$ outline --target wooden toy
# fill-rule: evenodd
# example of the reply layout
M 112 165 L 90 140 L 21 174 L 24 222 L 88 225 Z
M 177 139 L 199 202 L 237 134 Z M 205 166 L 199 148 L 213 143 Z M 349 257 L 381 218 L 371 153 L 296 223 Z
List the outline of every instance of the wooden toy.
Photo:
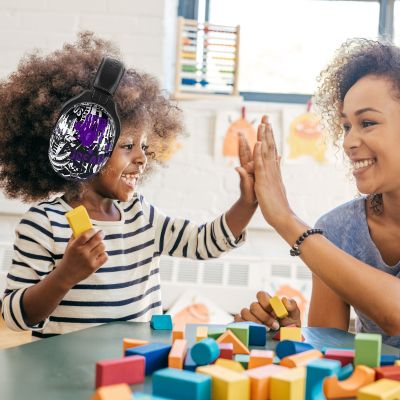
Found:
M 400 366 L 400 360 L 396 360 L 394 364 L 396 366 Z
M 301 328 L 295 327 L 283 327 L 281 328 L 280 329 L 280 340 L 288 340 L 299 341 L 299 342 L 303 341 L 302 333 L 301 332 Z
M 191 348 L 189 348 L 186 354 L 185 361 L 184 359 L 184 364 L 183 368 L 184 370 L 195 371 L 197 367 L 197 365 L 193 360 L 191 356 Z
M 248 367 L 250 369 L 255 368 L 266 365 L 272 364 L 274 359 L 274 352 L 270 350 L 258 350 L 254 349 L 250 351 L 250 355 Z
M 314 349 L 310 350 L 282 358 L 280 362 L 280 365 L 285 366 L 289 368 L 293 368 L 298 367 L 305 366 L 315 359 L 318 359 L 323 357 L 322 353 L 318 350 Z
M 340 382 L 337 377 L 333 376 L 326 378 L 323 384 L 323 390 L 326 397 L 330 399 L 336 399 L 356 397 L 359 389 L 364 386 L 367 385 L 375 380 L 375 371 L 369 367 L 358 365 L 355 369 L 353 374 L 347 379 Z
M 172 330 L 173 328 L 172 320 L 171 315 L 165 314 L 163 315 L 152 315 L 150 323 L 151 328 L 155 330 Z
M 394 365 L 394 363 L 398 360 L 398 356 L 390 354 L 386 355 L 381 355 L 380 362 L 380 366 L 385 366 Z
M 171 368 L 182 369 L 183 367 L 187 351 L 187 341 L 183 339 L 178 339 L 173 342 L 173 344 L 171 350 L 168 357 L 168 367 Z
M 131 357 L 125 357 L 120 359 L 116 359 L 99 361 L 96 364 L 96 374 L 95 387 L 108 386 L 108 385 L 124 383 L 129 384 L 135 384 L 144 382 L 145 362 L 145 358 L 142 356 L 133 356 Z
M 172 342 L 173 344 L 175 340 L 180 339 L 185 339 L 185 334 L 184 327 L 175 327 L 174 325 L 172 333 Z
M 295 354 L 296 354 L 313 349 L 313 346 L 305 342 L 299 342 L 287 340 L 284 340 L 279 342 L 276 347 L 276 355 L 281 359 L 288 356 Z
M 272 376 L 278 375 L 288 370 L 286 369 L 288 368 L 277 365 L 273 364 L 269 365 L 247 370 L 243 373 L 250 378 L 250 396 L 251 400 L 264 400 L 269 398 L 270 380 Z
M 281 337 L 280 328 L 274 335 L 272 338 L 272 340 L 278 341 L 282 340 Z M 296 327 L 296 325 L 294 324 L 290 324 L 292 325 L 287 325 L 287 327 Z M 303 335 L 301 335 L 301 340 L 299 341 L 304 341 L 305 339 Z
M 228 330 L 217 339 L 217 343 L 232 343 L 233 345 L 233 353 L 236 354 L 250 354 L 250 352 L 246 346 L 239 340 L 231 330 Z
M 81 205 L 66 213 L 65 215 L 72 230 L 74 238 L 76 238 L 83 233 L 93 228 L 91 221 L 86 209 L 83 205 Z
M 240 324 L 232 323 L 234 324 L 229 324 L 227 327 L 228 330 L 232 331 L 237 338 L 247 347 L 249 346 L 249 325 L 245 324 Z
M 244 374 L 240 373 L 215 365 L 209 365 L 196 368 L 196 372 L 211 376 L 212 380 L 212 399 L 239 400 L 250 400 L 250 384 L 249 377 Z
M 400 383 L 397 381 L 386 379 L 381 379 L 361 388 L 358 392 L 357 400 L 396 400 L 400 398 Z
M 130 387 L 126 384 L 116 384 L 114 385 L 106 386 L 98 388 L 94 394 L 91 398 L 91 400 L 132 400 L 132 393 Z
M 206 338 L 196 343 L 191 349 L 191 357 L 196 364 L 201 366 L 206 365 L 211 363 L 217 359 L 220 353 L 218 345 L 215 340 L 210 338 Z
M 237 354 L 234 356 L 234 360 L 238 362 L 242 365 L 244 369 L 247 369 L 248 367 L 249 359 L 249 355 L 245 354 Z
M 335 349 L 331 349 L 329 348 L 325 350 L 324 358 L 331 359 L 340 361 L 342 366 L 349 365 L 347 364 L 352 364 L 355 354 L 355 350 Z
M 355 337 L 355 352 L 354 365 L 363 365 L 368 366 L 372 368 L 381 366 L 380 365 L 382 337 L 380 334 L 358 333 Z
M 208 336 L 208 327 L 206 326 L 200 326 L 196 328 L 196 341 L 200 341 L 207 338 Z
M 220 350 L 220 354 L 219 358 L 232 359 L 233 359 L 233 344 L 231 343 L 218 343 L 217 341 Z
M 189 371 L 168 368 L 156 371 L 152 377 L 152 391 L 154 395 L 179 400 L 211 400 L 211 377 L 206 375 L 196 373 Z
M 210 328 L 209 330 L 208 328 L 208 332 L 207 336 L 210 338 L 213 338 L 215 340 L 220 336 L 226 331 L 226 328 Z
M 221 367 L 233 370 L 240 373 L 245 371 L 245 369 L 240 362 L 234 360 L 230 360 L 221 358 L 218 358 L 215 363 L 215 365 L 221 366 Z
M 393 380 L 400 381 L 400 366 L 390 365 L 392 366 L 386 366 L 375 368 L 376 378 L 376 380 L 382 379 L 384 378 Z
M 139 355 L 144 356 L 146 360 L 145 365 L 145 375 L 151 375 L 155 371 L 159 369 L 166 368 L 168 365 L 168 356 L 172 346 L 164 343 L 152 343 L 147 345 L 146 345 L 128 349 L 126 351 L 126 355 L 127 357 L 135 355 Z
M 354 371 L 354 368 L 352 364 L 348 364 L 341 368 L 337 375 L 337 376 L 340 382 L 341 381 L 348 379 L 353 373 Z
M 148 341 L 144 340 L 135 339 L 127 338 L 123 338 L 123 354 L 125 355 L 127 349 L 145 345 L 149 343 Z
M 276 316 L 280 319 L 284 318 L 288 316 L 288 312 L 285 307 L 283 303 L 279 297 L 277 296 L 273 296 L 269 301 L 272 308 Z
M 306 371 L 305 367 L 301 367 L 288 370 L 281 373 L 270 378 L 270 400 L 303 400 L 305 393 L 305 377 Z
M 305 400 L 309 400 L 324 399 L 323 388 L 323 382 L 326 377 L 332 376 L 338 373 L 340 369 L 341 365 L 339 361 L 335 360 L 323 359 L 317 359 L 312 361 L 307 365 L 306 378 L 306 391 Z
M 244 321 L 246 322 L 239 322 L 235 324 L 247 324 L 249 327 L 249 346 L 265 346 L 267 337 L 267 330 L 265 325 L 260 324 L 249 321 Z
M 156 396 L 150 394 L 139 392 L 134 392 L 132 396 L 132 399 L 135 400 L 139 400 L 137 399 L 144 400 L 171 400 L 164 397 Z

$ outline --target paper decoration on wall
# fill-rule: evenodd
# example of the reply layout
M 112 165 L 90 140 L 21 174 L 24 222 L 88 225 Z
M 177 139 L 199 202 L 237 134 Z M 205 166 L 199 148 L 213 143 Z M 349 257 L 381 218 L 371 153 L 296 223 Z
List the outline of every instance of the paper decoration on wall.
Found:
M 323 132 L 320 118 L 315 114 L 311 112 L 311 101 L 309 101 L 307 105 L 307 112 L 296 117 L 290 124 L 290 130 L 288 138 L 289 150 L 288 159 L 296 159 L 302 156 L 309 156 L 319 163 L 323 163 L 327 162 L 326 155 L 327 146 L 324 142 L 324 134 Z

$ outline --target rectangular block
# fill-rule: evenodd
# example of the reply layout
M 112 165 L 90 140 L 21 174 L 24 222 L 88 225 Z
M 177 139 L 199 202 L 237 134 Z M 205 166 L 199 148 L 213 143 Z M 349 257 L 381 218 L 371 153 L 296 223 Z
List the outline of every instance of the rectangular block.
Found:
M 275 297 L 270 298 L 269 302 L 277 317 L 280 318 L 280 319 L 285 317 L 288 316 L 288 312 L 285 307 L 283 303 L 278 296 L 273 296 Z
M 260 367 L 266 365 L 272 364 L 274 360 L 274 355 L 275 357 L 274 351 L 268 350 L 258 350 L 254 349 L 250 351 L 250 354 L 248 368 L 250 369 Z
M 91 398 L 91 400 L 132 400 L 132 393 L 130 387 L 126 384 L 116 384 L 102 387 L 99 387 Z
M 301 328 L 295 327 L 284 327 L 280 328 L 280 341 L 287 340 L 299 341 L 300 342 L 302 341 L 302 337 Z
M 196 329 L 196 341 L 200 341 L 207 338 L 208 336 L 208 327 L 206 326 L 198 326 Z
M 139 355 L 144 356 L 146 360 L 145 365 L 145 375 L 151 375 L 155 371 L 159 369 L 166 368 L 168 365 L 168 356 L 172 346 L 162 343 L 152 343 L 147 345 L 146 345 L 128 349 L 126 351 L 126 355 L 127 357 L 135 355 Z
M 368 366 L 372 368 L 380 366 L 381 351 L 382 337 L 380 334 L 358 333 L 355 337 L 355 352 L 354 365 L 363 365 Z
M 191 348 L 188 348 L 184 362 L 184 370 L 195 371 L 197 367 L 197 365 L 194 361 L 191 356 Z
M 244 372 L 245 369 L 240 362 L 233 360 L 218 358 L 215 363 L 215 365 L 235 371 L 240 373 Z
M 176 327 L 174 326 L 172 334 L 172 344 L 175 340 L 180 339 L 185 339 L 185 327 Z
M 270 377 L 270 400 L 303 400 L 305 395 L 305 380 L 306 370 L 304 366 L 299 368 L 295 368 L 288 371 L 282 372 L 281 374 Z
M 382 379 L 384 378 L 393 380 L 400 381 L 400 366 L 390 365 L 392 366 L 386 366 L 375 368 L 376 376 L 376 380 Z
M 220 350 L 220 354 L 219 358 L 222 358 L 232 360 L 233 358 L 233 344 L 231 343 L 218 343 L 219 348 Z
M 154 395 L 161 396 L 178 400 L 211 400 L 211 377 L 206 375 L 198 374 L 190 371 L 180 370 L 168 368 L 169 369 L 162 369 L 154 373 L 152 377 L 152 389 Z
M 65 215 L 72 230 L 74 238 L 76 238 L 88 230 L 93 228 L 91 221 L 86 209 L 83 205 L 81 205 L 68 212 Z
M 344 366 L 352 363 L 354 358 L 355 352 L 354 350 L 350 350 L 332 349 L 329 348 L 325 350 L 325 358 L 330 359 L 337 360 L 341 362 L 342 367 Z
M 171 315 L 165 314 L 163 315 L 152 315 L 150 323 L 151 328 L 155 330 L 172 330 L 173 328 L 172 320 Z
M 125 355 L 127 349 L 130 348 L 141 346 L 148 344 L 148 342 L 147 340 L 143 340 L 127 338 L 123 338 L 123 354 Z
M 386 379 L 382 379 L 363 387 L 358 391 L 357 400 L 396 400 L 400 398 L 400 383 L 397 381 Z
M 249 321 L 245 321 L 243 322 L 239 322 L 236 324 L 245 324 L 249 326 L 249 346 L 265 346 L 267 338 L 267 330 L 265 325 L 260 324 Z
M 168 357 L 168 367 L 170 368 L 183 369 L 183 366 L 187 351 L 187 341 L 183 339 L 178 339 L 174 341 L 174 342 Z

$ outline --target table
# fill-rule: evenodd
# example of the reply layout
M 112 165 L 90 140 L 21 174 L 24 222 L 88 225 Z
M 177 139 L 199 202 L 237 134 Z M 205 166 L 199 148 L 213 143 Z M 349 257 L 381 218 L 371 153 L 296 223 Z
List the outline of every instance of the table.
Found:
M 94 391 L 95 373 L 95 362 L 101 360 L 122 357 L 122 339 L 126 337 L 151 341 L 170 343 L 171 339 L 171 331 L 153 331 L 148 323 L 120 322 L 114 322 L 87 329 L 19 346 L 15 348 L 0 350 L 0 400 L 20 400 L 24 399 L 37 400 L 55 399 L 60 400 L 89 400 Z M 325 328 L 303 328 L 302 331 L 306 341 L 319 349 L 326 347 L 353 348 L 354 335 L 337 329 Z M 131 386 L 133 390 L 151 393 L 151 377 L 147 377 L 144 384 Z M 197 325 L 187 325 L 186 334 L 189 344 L 193 344 L 195 340 L 195 332 Z M 389 346 L 382 345 L 382 354 L 395 354 L 400 357 L 400 350 Z M 269 333 L 266 348 L 275 349 L 277 342 L 270 339 L 273 333 Z M 211 325 L 216 328 L 221 325 Z

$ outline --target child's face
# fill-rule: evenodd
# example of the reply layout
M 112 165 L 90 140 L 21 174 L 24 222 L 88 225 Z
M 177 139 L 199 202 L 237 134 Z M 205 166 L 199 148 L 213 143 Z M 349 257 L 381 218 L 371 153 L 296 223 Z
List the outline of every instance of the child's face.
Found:
M 343 146 L 352 163 L 353 171 L 358 189 L 362 193 L 366 194 L 377 193 L 386 193 L 400 191 L 400 159 L 399 155 L 400 145 L 400 102 L 393 97 L 395 93 L 392 83 L 386 78 L 368 75 L 362 78 L 353 85 L 345 96 L 343 104 L 343 116 L 342 121 L 345 132 Z
M 146 166 L 147 160 L 146 152 L 148 148 L 147 143 L 147 133 L 123 131 L 110 158 L 105 167 L 93 183 L 95 191 L 105 197 L 118 200 L 125 202 L 130 200 L 135 192 L 137 181 L 140 176 L 144 171 Z

